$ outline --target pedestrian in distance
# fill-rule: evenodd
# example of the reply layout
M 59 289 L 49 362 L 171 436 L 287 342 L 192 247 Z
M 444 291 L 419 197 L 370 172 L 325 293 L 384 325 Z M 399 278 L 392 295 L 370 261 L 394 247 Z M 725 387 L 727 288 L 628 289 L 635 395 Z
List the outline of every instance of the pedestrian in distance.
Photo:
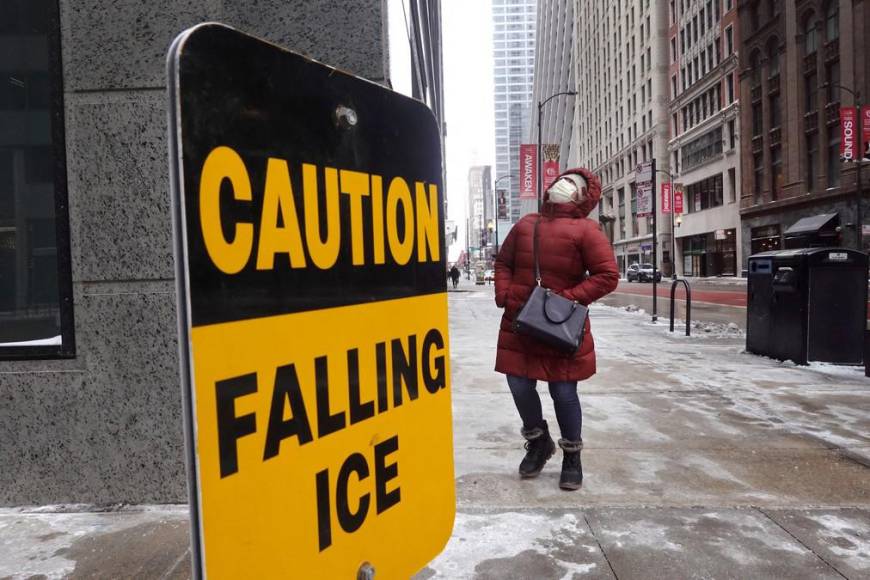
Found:
M 583 476 L 580 454 L 582 449 L 582 412 L 578 392 L 578 382 L 590 378 L 596 371 L 594 343 L 588 319 L 580 348 L 570 355 L 528 336 L 517 334 L 513 327 L 514 320 L 538 282 L 535 277 L 534 248 L 535 223 L 538 223 L 538 256 L 542 286 L 585 307 L 613 291 L 617 286 L 619 276 L 611 244 L 596 221 L 586 218 L 600 200 L 601 188 L 598 177 L 586 169 L 571 169 L 560 175 L 546 192 L 541 213 L 526 214 L 511 230 L 498 253 L 495 264 L 495 301 L 504 311 L 500 324 L 495 370 L 505 375 L 522 423 L 521 431 L 527 452 L 518 468 L 522 478 L 535 478 L 555 451 L 555 445 L 542 414 L 541 400 L 536 388 L 538 381 L 547 381 L 561 435 L 558 443 L 564 453 L 559 487 L 568 491 L 581 488 Z
M 458 286 L 459 280 L 461 275 L 460 271 L 455 264 L 454 264 L 450 270 L 450 277 L 452 281 L 453 287 L 455 290 Z

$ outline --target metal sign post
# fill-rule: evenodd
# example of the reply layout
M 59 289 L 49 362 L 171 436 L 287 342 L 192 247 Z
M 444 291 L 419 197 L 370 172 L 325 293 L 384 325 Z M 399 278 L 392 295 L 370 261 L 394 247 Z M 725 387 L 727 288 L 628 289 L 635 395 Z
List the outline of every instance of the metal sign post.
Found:
M 352 577 L 409 578 L 438 553 L 451 535 L 455 506 L 440 134 L 431 112 L 420 102 L 218 24 L 202 24 L 183 33 L 173 43 L 168 56 L 170 147 L 180 351 L 191 512 L 193 573 L 196 578 Z

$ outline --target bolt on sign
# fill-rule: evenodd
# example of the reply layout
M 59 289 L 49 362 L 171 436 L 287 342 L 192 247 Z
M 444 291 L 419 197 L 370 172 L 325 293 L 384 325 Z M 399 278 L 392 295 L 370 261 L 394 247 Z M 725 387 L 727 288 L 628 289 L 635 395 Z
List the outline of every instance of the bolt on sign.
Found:
M 439 131 L 430 110 L 417 101 L 218 24 L 202 24 L 176 38 L 168 55 L 172 181 L 181 360 L 190 483 L 195 575 L 216 578 L 356 578 L 358 571 L 382 578 L 408 578 L 439 553 L 451 534 L 455 510 L 445 272 L 443 196 Z

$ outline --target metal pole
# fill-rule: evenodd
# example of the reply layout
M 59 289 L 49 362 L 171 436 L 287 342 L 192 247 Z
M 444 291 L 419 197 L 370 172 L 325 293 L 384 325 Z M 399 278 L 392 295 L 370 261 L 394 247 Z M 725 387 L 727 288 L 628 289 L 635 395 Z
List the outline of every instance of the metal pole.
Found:
M 651 162 L 652 166 L 651 172 L 652 176 L 652 191 L 650 192 L 652 199 L 652 240 L 653 260 L 653 278 L 652 282 L 653 294 L 653 306 L 652 321 L 654 324 L 657 320 L 657 284 L 656 280 L 657 276 L 657 232 L 656 175 L 656 161 L 654 157 Z
M 856 201 L 856 242 L 858 251 L 863 251 L 864 247 L 863 242 L 863 221 L 862 200 L 863 196 L 862 177 L 862 169 L 864 152 L 863 137 L 863 118 L 860 91 L 856 91 L 855 99 L 858 119 L 857 134 Z
M 674 193 L 674 177 L 669 175 L 671 187 L 671 266 L 674 270 L 671 274 L 671 280 L 677 280 L 677 230 L 676 226 L 677 218 L 677 211 L 674 205 L 674 198 L 676 197 Z
M 540 213 L 542 208 L 543 189 L 542 168 L 542 115 L 543 103 L 538 100 L 537 133 L 537 197 L 538 213 Z

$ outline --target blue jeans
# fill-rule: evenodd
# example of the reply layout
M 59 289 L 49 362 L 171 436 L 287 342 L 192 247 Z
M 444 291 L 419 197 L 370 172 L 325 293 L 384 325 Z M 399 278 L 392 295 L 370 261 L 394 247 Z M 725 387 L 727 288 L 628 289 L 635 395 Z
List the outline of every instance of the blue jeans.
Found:
M 562 438 L 571 441 L 577 441 L 581 440 L 582 412 L 577 389 L 577 381 L 551 381 L 549 385 L 549 391 L 554 403 L 555 411 Z M 525 429 L 531 429 L 542 426 L 544 422 L 542 411 L 541 401 L 536 388 L 537 380 L 507 374 L 507 381 L 523 423 Z

